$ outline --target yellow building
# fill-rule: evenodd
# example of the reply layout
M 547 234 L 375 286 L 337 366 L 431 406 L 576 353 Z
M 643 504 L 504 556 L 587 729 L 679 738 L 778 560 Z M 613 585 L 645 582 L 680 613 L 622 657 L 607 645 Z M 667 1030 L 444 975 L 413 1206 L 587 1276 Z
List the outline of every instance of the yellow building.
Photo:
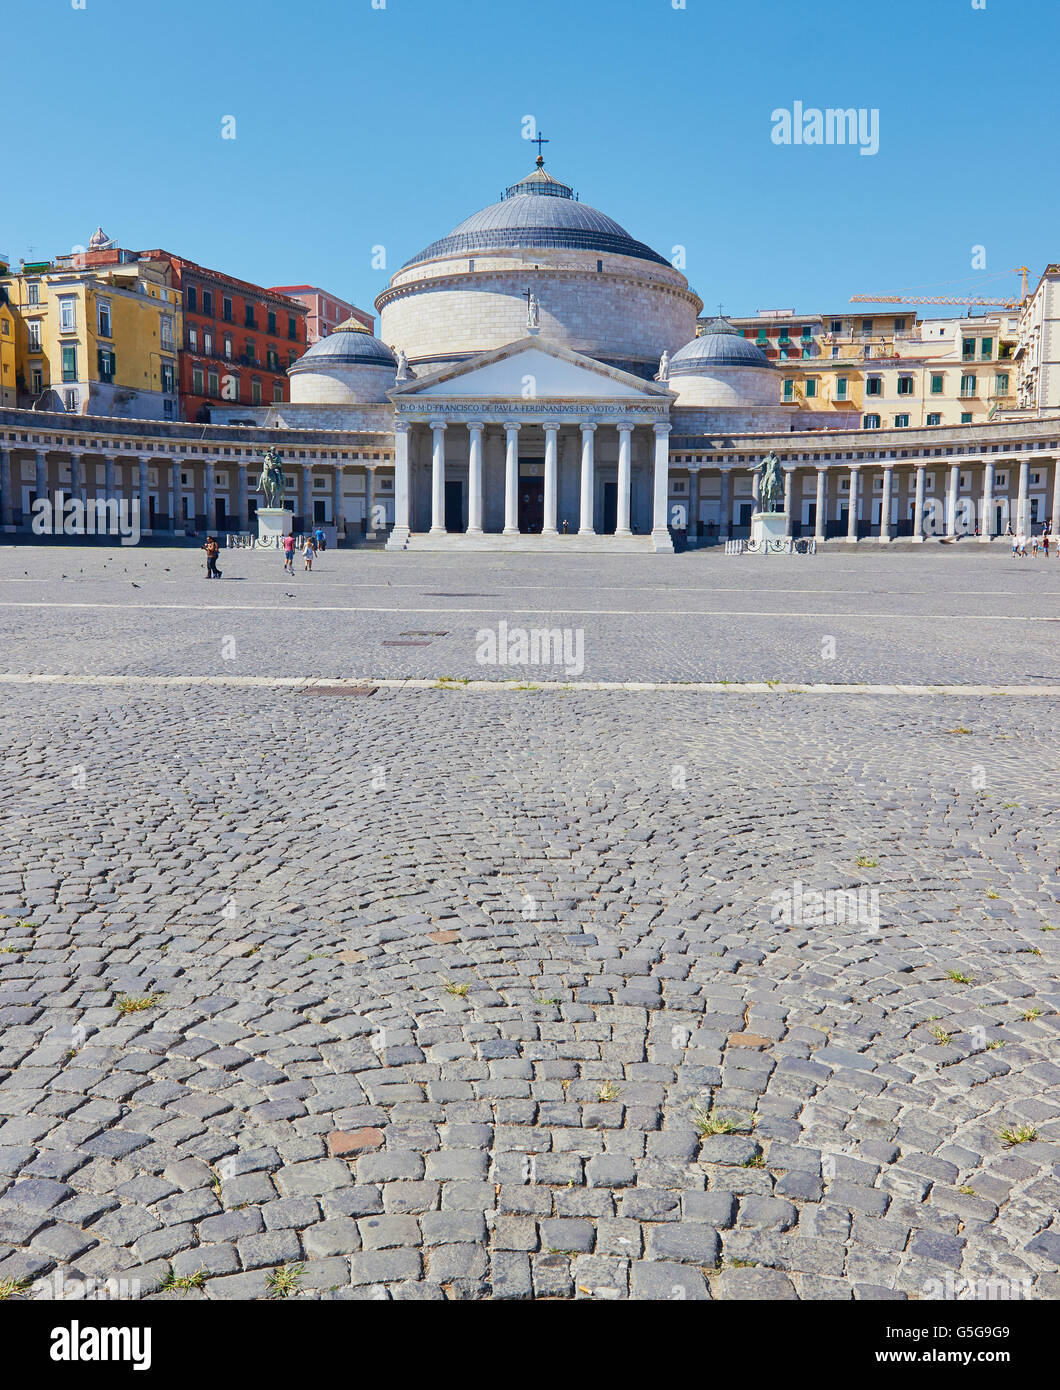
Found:
M 169 285 L 165 270 L 104 246 L 83 254 L 60 257 L 53 262 L 23 263 L 18 273 L 0 279 L 16 315 L 17 405 L 82 414 L 144 419 L 179 419 L 177 353 L 183 330 L 180 292 Z
M 1017 403 L 1017 375 L 1012 356 L 1017 340 L 1018 312 L 1001 310 L 964 318 L 919 319 L 911 313 L 814 315 L 800 316 L 787 309 L 732 320 L 746 336 L 757 342 L 780 369 L 782 403 L 791 405 L 795 411 L 822 415 L 821 426 L 853 426 L 866 429 L 923 427 L 983 422 Z
M 16 378 L 17 374 L 17 332 L 15 316 L 2 284 L 2 277 L 6 275 L 9 263 L 7 256 L 0 253 L 0 407 L 14 407 L 17 402 Z

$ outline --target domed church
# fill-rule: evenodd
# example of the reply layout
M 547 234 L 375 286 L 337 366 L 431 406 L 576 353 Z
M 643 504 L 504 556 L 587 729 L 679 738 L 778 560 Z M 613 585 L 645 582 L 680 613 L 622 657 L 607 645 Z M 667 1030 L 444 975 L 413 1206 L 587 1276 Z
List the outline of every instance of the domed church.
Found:
M 721 317 L 696 336 L 702 302 L 673 264 L 606 214 L 579 200 L 572 187 L 550 174 L 540 154 L 531 173 L 400 266 L 376 301 L 381 323 L 378 338 L 352 318 L 312 346 L 290 369 L 291 401 L 261 409 L 255 421 L 267 426 L 382 432 L 394 441 L 393 525 L 387 545 L 396 548 L 532 548 L 670 550 L 673 506 L 687 506 L 669 475 L 672 437 L 788 430 L 793 412 L 782 407 L 776 369 L 757 346 Z M 247 408 L 213 412 L 217 422 L 245 420 Z

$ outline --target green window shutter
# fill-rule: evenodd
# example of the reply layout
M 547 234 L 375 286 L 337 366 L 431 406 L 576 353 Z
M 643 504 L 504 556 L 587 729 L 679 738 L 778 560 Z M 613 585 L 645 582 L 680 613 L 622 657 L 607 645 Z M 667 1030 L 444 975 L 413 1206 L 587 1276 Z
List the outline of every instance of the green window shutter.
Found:
M 981 358 L 988 361 L 992 356 L 993 343 L 992 338 L 987 338 L 983 337 L 981 344 Z
M 794 382 L 790 378 L 783 381 L 783 399 L 786 401 L 790 401 L 793 397 Z
M 847 392 L 847 378 L 837 378 L 837 399 L 845 399 Z

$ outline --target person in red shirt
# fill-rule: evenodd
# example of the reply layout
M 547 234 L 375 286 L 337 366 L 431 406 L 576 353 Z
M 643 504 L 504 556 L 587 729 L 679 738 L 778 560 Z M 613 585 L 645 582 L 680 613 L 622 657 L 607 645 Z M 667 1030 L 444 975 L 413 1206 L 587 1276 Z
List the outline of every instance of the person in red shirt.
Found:
M 283 538 L 284 562 L 284 570 L 293 574 L 294 539 L 292 535 L 288 535 Z

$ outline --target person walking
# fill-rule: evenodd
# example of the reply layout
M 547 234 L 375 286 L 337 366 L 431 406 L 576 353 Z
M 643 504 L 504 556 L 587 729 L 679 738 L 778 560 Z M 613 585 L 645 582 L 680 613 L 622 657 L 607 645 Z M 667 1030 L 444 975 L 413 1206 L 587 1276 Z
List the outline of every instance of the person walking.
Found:
M 1048 559 L 1049 555 L 1050 534 L 1047 524 L 1043 529 L 1041 541 L 1044 559 Z
M 1016 547 L 1019 558 L 1026 558 L 1027 550 L 1027 539 L 1022 530 L 1016 535 Z
M 206 574 L 207 579 L 223 577 L 217 567 L 217 562 L 219 554 L 219 545 L 215 537 L 209 536 L 203 546 L 206 556 L 207 567 Z
M 319 553 L 323 553 L 326 549 L 326 534 L 322 526 L 318 526 L 315 531 L 314 537 L 316 548 Z
M 1017 534 L 1013 533 L 1010 528 L 1008 532 L 1012 542 L 1011 553 L 1013 558 L 1017 558 L 1019 553 L 1019 538 Z
M 312 536 L 307 536 L 302 551 L 304 558 L 304 570 L 311 573 L 315 547 Z
M 284 561 L 284 571 L 293 574 L 294 539 L 292 535 L 286 535 L 283 539 Z

